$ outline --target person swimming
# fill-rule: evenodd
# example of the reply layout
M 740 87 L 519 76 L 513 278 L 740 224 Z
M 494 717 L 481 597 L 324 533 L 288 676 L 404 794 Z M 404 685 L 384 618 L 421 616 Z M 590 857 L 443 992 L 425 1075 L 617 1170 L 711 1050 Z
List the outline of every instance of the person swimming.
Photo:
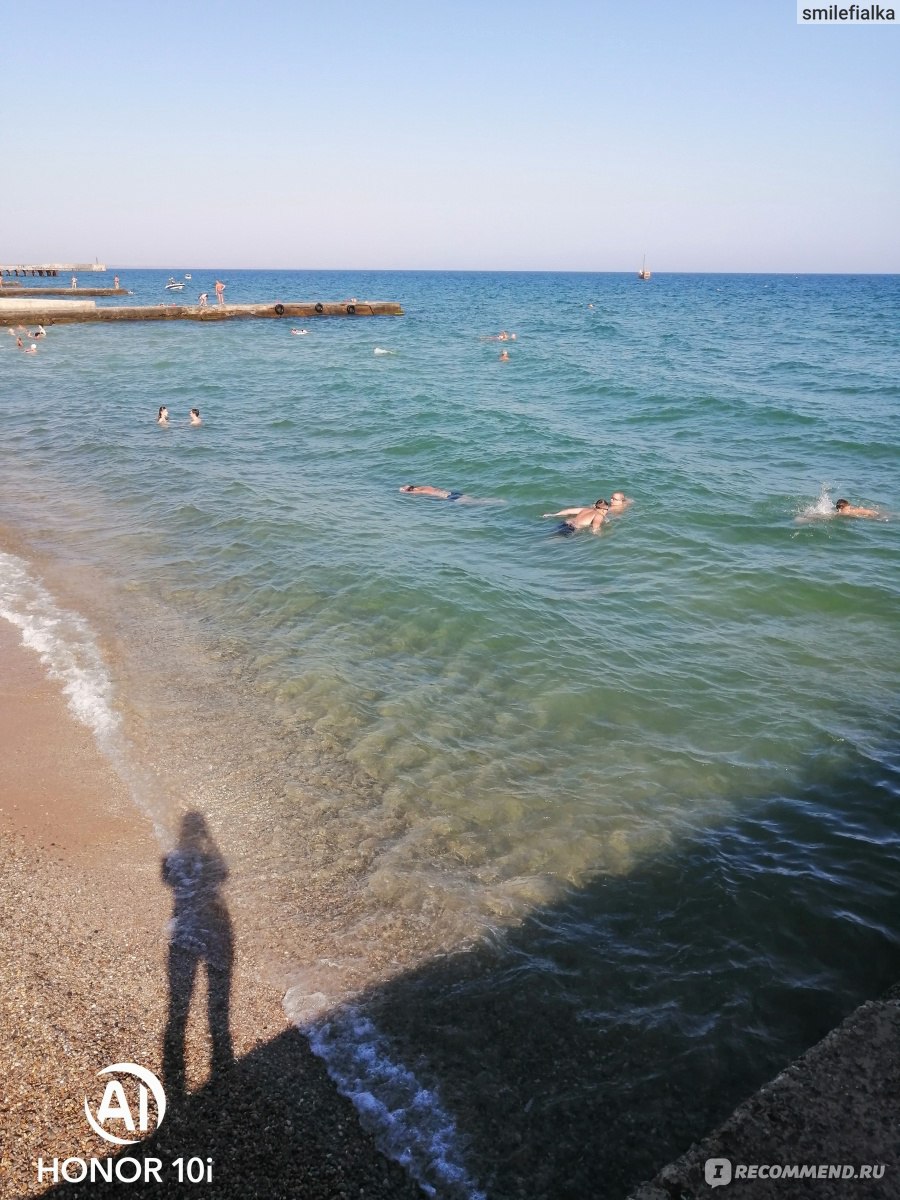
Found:
M 542 513 L 542 519 L 549 517 L 561 517 L 565 518 L 557 529 L 556 533 L 566 536 L 581 529 L 589 529 L 593 533 L 599 533 L 601 527 L 607 520 L 610 509 L 610 502 L 603 498 L 599 498 L 593 505 L 567 508 L 551 513 Z
M 852 505 L 846 498 L 840 498 L 835 503 L 835 511 L 836 515 L 866 518 L 875 518 L 881 515 L 878 510 Z
M 611 494 L 609 504 L 609 515 L 615 515 L 622 512 L 626 508 L 634 502 L 631 498 L 626 497 L 624 493 L 620 491 L 616 491 Z
M 199 409 L 195 407 L 190 410 L 189 417 L 190 424 L 193 426 L 198 426 L 202 424 L 202 422 Z
M 157 420 L 157 424 L 163 426 L 168 426 L 168 411 L 167 406 L 163 405 L 159 407 Z
M 435 488 L 429 485 L 420 485 L 406 484 L 399 488 L 400 492 L 413 495 L 424 495 L 429 497 L 451 501 L 455 501 L 463 498 L 464 494 L 460 491 L 453 491 L 446 489 Z

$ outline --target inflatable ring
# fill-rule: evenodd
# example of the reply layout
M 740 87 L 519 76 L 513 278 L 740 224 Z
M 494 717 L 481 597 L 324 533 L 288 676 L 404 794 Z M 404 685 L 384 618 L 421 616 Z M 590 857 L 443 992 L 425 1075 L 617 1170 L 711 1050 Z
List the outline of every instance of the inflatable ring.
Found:
M 279 316 L 283 315 L 285 310 L 283 304 L 277 303 L 274 307 L 275 313 Z
M 353 316 L 356 312 L 356 306 L 353 304 L 348 304 L 346 307 L 346 313 Z
M 324 311 L 324 305 L 320 302 L 315 303 L 315 312 L 318 314 L 322 314 Z

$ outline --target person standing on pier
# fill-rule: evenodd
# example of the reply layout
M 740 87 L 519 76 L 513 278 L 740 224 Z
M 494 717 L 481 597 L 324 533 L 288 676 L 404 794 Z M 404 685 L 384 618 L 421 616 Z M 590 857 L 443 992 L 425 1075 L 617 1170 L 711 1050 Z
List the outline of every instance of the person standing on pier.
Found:
M 119 276 L 115 274 L 113 284 L 114 282 L 114 287 L 117 291 L 120 285 Z
M 208 292 L 203 292 L 199 294 L 198 301 L 199 307 L 206 307 L 208 304 Z
M 224 295 L 225 283 L 217 279 L 215 282 L 215 289 L 217 300 L 219 305 L 224 305 Z
M 71 288 L 76 289 L 78 285 L 77 275 L 73 274 L 71 278 Z

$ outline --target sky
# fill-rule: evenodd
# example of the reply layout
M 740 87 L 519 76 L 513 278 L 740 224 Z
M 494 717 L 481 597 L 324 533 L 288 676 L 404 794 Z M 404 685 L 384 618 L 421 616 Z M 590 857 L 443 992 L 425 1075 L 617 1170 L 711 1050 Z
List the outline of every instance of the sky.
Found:
M 0 263 L 100 261 L 116 267 L 220 268 L 632 271 L 646 258 L 652 271 L 899 272 L 900 260 L 900 26 L 797 26 L 795 0 L 477 0 L 290 1 L 271 4 L 158 0 L 43 0 L 34 6 L 0 0 L 4 81 L 0 103 Z

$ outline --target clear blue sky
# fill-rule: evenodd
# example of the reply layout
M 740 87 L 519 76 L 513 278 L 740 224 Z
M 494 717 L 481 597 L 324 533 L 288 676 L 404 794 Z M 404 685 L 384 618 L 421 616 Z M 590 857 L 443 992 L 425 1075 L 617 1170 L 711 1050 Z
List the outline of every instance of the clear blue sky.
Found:
M 285 1 L 263 4 L 222 0 L 0 2 L 3 75 L 0 127 L 0 262 L 100 260 L 115 266 L 202 267 L 634 270 L 645 252 L 653 271 L 900 271 L 900 27 L 797 27 L 795 0 L 477 0 Z

